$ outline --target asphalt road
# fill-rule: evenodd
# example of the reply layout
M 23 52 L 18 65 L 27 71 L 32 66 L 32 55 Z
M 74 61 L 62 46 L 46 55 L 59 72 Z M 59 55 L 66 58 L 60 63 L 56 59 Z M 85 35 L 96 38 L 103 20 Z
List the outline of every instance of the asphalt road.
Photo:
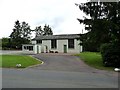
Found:
M 30 52 L 26 51 L 18 50 L 0 50 L 0 55 L 11 54 L 9 55 L 14 54 L 18 54 L 16 55 L 24 54 L 29 55 L 33 54 L 34 56 L 33 52 L 28 51 Z
M 117 77 L 109 76 L 102 74 L 94 73 L 78 72 L 59 71 L 40 70 L 30 69 L 16 70 L 18 69 L 3 69 L 2 80 L 2 87 L 5 88 L 117 88 L 118 86 Z
M 98 70 L 90 67 L 83 63 L 78 57 L 69 55 L 70 54 L 62 54 L 42 54 L 33 56 L 44 61 L 44 64 L 24 69 L 8 69 L 6 68 L 2 69 L 2 87 L 5 88 L 117 88 L 118 86 L 118 73 L 114 72 L 106 71 L 102 70 Z

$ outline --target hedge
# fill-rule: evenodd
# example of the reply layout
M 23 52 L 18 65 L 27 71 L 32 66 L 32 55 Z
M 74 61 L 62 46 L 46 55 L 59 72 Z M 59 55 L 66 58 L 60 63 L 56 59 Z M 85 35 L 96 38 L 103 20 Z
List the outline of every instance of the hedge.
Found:
M 108 43 L 101 45 L 100 51 L 101 51 L 103 62 L 105 66 L 119 67 L 120 67 L 120 46 L 116 44 Z

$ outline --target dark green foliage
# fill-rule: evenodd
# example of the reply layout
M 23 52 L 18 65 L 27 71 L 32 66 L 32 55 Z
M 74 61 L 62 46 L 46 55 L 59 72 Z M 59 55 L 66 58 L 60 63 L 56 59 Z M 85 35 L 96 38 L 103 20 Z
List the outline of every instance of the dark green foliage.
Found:
M 90 16 L 90 18 L 78 19 L 77 20 L 81 23 L 85 24 L 85 29 L 89 32 L 87 33 L 82 35 L 81 39 L 83 43 L 82 43 L 85 50 L 92 51 L 99 51 L 100 44 L 101 46 L 102 44 L 101 48 L 101 52 L 103 59 L 103 63 L 107 66 L 109 66 L 120 67 L 120 1 L 116 2 L 90 2 L 78 4 L 75 5 L 79 6 L 79 9 L 85 13 L 85 14 Z M 108 43 L 109 44 L 104 44 L 104 43 Z
M 25 38 L 23 38 L 19 37 L 21 38 L 11 39 L 11 48 L 14 49 L 22 49 L 22 44 L 29 44 L 30 42 L 31 41 Z
M 7 50 L 5 49 L 10 49 L 11 45 L 10 40 L 10 38 L 2 38 L 1 42 L 2 40 L 2 49 Z
M 108 36 L 106 35 L 101 36 L 100 34 L 100 37 L 98 32 L 98 35 L 92 34 L 92 35 L 90 34 L 94 32 L 87 32 L 89 33 L 81 34 L 81 36 L 80 40 L 82 41 L 83 49 L 85 51 L 95 52 L 99 52 L 100 51 L 100 47 L 101 43 L 106 43 L 110 41 L 110 39 L 106 37 Z
M 36 37 L 42 35 L 53 35 L 53 34 L 52 30 L 50 26 L 45 24 L 44 29 L 43 27 L 43 30 L 41 26 L 36 27 L 34 31 L 35 31 Z
M 31 30 L 29 25 L 27 24 L 29 23 L 23 22 L 22 21 L 21 28 L 21 38 L 24 38 L 30 40 Z
M 0 39 L 0 50 L 2 50 L 2 39 Z
M 85 28 L 88 32 L 90 34 L 85 34 L 83 38 L 84 39 L 83 42 L 83 46 L 85 45 L 84 42 L 88 44 L 90 42 L 91 42 L 90 46 L 92 45 L 96 46 L 95 47 L 97 51 L 99 47 L 102 43 L 108 43 L 116 41 L 120 42 L 120 1 L 118 2 L 90 2 L 78 4 L 75 5 L 79 6 L 79 9 L 85 13 L 85 14 L 90 16 L 90 18 L 86 18 L 86 17 L 83 19 L 77 19 L 79 22 L 85 24 Z M 90 40 L 84 41 L 86 38 L 87 36 L 87 40 L 88 39 Z
M 31 32 L 30 25 L 29 27 L 28 23 L 24 22 L 21 23 L 17 20 L 15 23 L 13 31 L 10 36 L 10 41 L 9 41 L 11 45 L 10 47 L 13 48 L 17 49 L 21 49 L 22 48 L 22 44 L 26 44 L 30 43 L 30 38 Z
M 42 26 L 37 26 L 39 27 L 36 27 L 34 31 L 35 31 L 35 35 L 36 37 L 42 35 L 43 35 L 43 31 L 41 27 Z
M 105 66 L 109 66 L 120 67 L 120 46 L 117 45 L 119 44 L 107 43 L 102 45 L 101 46 L 101 52 L 103 60 L 103 62 Z
M 52 29 L 48 26 L 50 25 L 47 26 L 46 23 L 43 29 L 43 35 L 53 35 Z

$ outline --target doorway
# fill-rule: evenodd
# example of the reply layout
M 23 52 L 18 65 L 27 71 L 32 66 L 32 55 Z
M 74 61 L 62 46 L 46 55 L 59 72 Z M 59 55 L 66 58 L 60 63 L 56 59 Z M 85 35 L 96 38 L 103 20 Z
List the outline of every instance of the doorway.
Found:
M 67 53 L 67 45 L 64 45 L 64 53 Z
M 39 52 L 39 46 L 37 46 L 37 55 Z

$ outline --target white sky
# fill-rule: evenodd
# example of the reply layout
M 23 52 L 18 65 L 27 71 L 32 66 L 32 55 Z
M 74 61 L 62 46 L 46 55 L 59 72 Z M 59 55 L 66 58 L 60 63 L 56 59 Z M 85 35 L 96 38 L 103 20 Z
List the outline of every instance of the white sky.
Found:
M 0 0 L 0 38 L 3 37 L 7 37 L 11 34 L 13 27 L 14 29 L 14 24 L 16 20 L 19 20 L 20 22 L 24 21 L 28 23 L 31 27 L 31 29 L 35 29 L 36 26 L 43 26 L 46 24 L 51 25 L 49 26 L 53 28 L 52 29 L 54 34 L 77 34 L 82 32 L 82 29 L 84 29 L 83 25 L 79 25 L 81 24 L 77 21 L 77 18 L 83 18 L 84 13 L 83 15 L 82 11 L 80 11 L 78 7 L 75 6 L 75 3 L 78 3 L 85 2 L 85 0 Z

